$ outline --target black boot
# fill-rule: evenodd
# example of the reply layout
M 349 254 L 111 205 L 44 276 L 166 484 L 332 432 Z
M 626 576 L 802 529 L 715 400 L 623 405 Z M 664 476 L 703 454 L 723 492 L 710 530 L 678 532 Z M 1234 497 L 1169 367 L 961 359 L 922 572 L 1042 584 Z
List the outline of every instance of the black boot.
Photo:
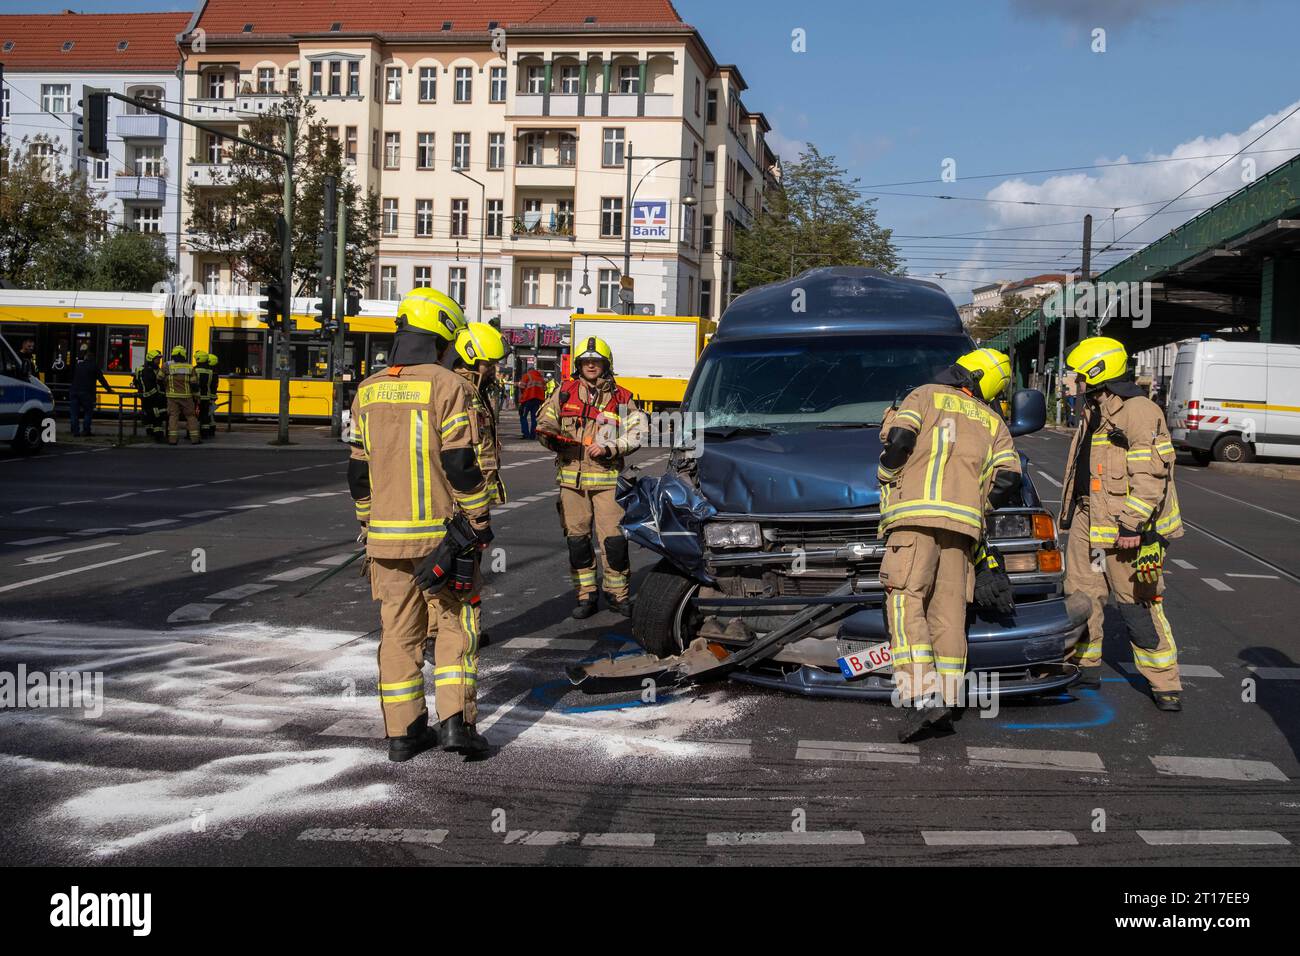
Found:
M 581 599 L 571 613 L 572 618 L 581 620 L 588 618 L 596 613 L 598 606 L 598 599 L 596 594 L 593 594 L 585 599 Z
M 1180 712 L 1182 709 L 1180 692 L 1153 692 L 1153 699 L 1158 709 L 1165 712 Z
M 428 725 L 428 713 L 424 713 L 408 727 L 404 736 L 388 738 L 388 757 L 391 762 L 404 762 L 424 751 L 438 746 L 439 736 L 437 729 Z
M 632 613 L 631 599 L 619 601 L 606 594 L 606 602 L 608 609 L 625 618 L 630 618 Z
M 491 747 L 486 738 L 478 733 L 473 724 L 467 724 L 464 720 L 463 712 L 458 712 L 440 723 L 438 733 L 440 744 L 442 750 L 461 754 L 465 756 L 476 756 L 486 753 Z
M 920 736 L 928 729 L 938 729 L 951 728 L 952 708 L 945 705 L 940 697 L 935 696 L 916 701 L 904 708 L 903 721 L 898 733 L 898 738 L 901 743 L 908 743 Z
M 1101 666 L 1080 666 L 1080 675 L 1076 685 L 1082 689 L 1099 689 L 1101 682 Z

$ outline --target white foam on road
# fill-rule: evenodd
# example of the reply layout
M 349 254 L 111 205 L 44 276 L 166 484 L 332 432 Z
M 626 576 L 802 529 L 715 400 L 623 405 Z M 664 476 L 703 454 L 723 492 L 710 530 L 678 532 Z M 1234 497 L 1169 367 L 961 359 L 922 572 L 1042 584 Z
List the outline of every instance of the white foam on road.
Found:
M 1265 761 L 1223 758 L 1169 756 L 1150 756 L 1150 761 L 1160 773 L 1169 775 L 1240 781 L 1259 781 L 1268 780 L 1286 782 L 1289 778 L 1272 763 Z
M 314 828 L 304 831 L 296 838 L 301 841 L 314 842 L 364 842 L 434 846 L 441 845 L 450 832 L 446 828 L 432 829 L 353 827 L 346 828 Z

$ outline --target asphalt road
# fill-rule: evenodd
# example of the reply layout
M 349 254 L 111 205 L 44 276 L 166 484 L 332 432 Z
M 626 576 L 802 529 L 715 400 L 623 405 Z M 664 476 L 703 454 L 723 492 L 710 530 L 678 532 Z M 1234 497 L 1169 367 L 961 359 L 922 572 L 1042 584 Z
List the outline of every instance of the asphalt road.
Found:
M 483 625 L 493 638 L 480 663 L 481 728 L 499 749 L 481 763 L 433 752 L 398 766 L 385 760 L 376 694 L 377 609 L 353 567 L 299 599 L 298 591 L 352 555 L 356 545 L 341 448 L 223 448 L 219 442 L 195 448 L 66 449 L 30 460 L 0 455 L 0 671 L 103 673 L 103 713 L 37 708 L 0 709 L 0 853 L 11 863 L 115 864 L 640 863 L 899 863 L 1295 865 L 1300 859 L 1300 638 L 1300 571 L 1293 547 L 1300 511 L 1291 483 L 1229 476 L 1185 465 L 1178 472 L 1183 512 L 1193 527 L 1173 549 L 1167 603 L 1186 673 L 1185 712 L 1160 715 L 1130 676 L 1131 656 L 1114 610 L 1109 612 L 1103 688 L 964 718 L 955 734 L 902 748 L 889 706 L 808 700 L 727 683 L 659 697 L 586 697 L 566 690 L 563 665 L 627 647 L 627 625 L 609 612 L 574 623 L 549 457 L 535 445 L 511 444 L 503 460 L 514 505 L 493 519 L 506 570 L 487 575 Z M 1048 433 L 1023 439 L 1042 496 L 1056 498 L 1067 439 Z

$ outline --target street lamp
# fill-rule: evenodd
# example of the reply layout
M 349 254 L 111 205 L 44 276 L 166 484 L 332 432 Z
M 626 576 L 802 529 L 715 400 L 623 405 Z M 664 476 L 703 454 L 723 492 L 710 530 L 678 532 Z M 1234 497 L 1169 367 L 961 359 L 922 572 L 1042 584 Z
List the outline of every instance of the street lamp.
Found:
M 584 258 L 583 283 L 579 290 L 579 294 L 587 296 L 593 292 L 589 282 L 589 262 L 590 254 L 585 252 Z M 614 262 L 604 255 L 597 254 L 598 258 L 603 259 L 611 265 L 616 273 L 621 277 L 623 273 Z
M 651 174 L 668 163 L 681 161 L 692 164 L 692 174 L 693 170 L 694 157 L 680 156 L 665 157 L 661 156 L 647 156 L 635 157 L 646 160 L 657 160 L 656 165 L 647 170 L 633 189 L 632 180 L 633 146 L 629 143 L 625 154 L 626 184 L 625 195 L 627 199 L 624 211 L 625 218 L 624 259 L 623 277 L 630 277 L 631 261 L 631 233 L 632 211 L 637 192 Z M 692 194 L 678 200 L 685 206 L 695 206 L 698 202 Z M 629 300 L 625 304 L 625 314 L 631 314 L 633 303 L 629 294 Z
M 481 191 L 481 202 L 480 219 L 479 282 L 476 296 L 477 306 L 477 321 L 482 323 L 482 310 L 485 278 L 484 269 L 484 256 L 486 217 L 486 189 L 485 184 L 471 177 L 461 170 L 453 167 L 453 172 L 479 186 Z

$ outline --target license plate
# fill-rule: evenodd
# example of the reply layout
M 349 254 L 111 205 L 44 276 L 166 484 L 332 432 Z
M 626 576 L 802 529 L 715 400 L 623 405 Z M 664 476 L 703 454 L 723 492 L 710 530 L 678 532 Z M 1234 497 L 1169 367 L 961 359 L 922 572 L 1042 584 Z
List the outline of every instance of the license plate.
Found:
M 844 677 L 850 680 L 891 666 L 890 642 L 883 642 L 866 648 L 853 654 L 847 655 L 838 659 L 837 663 Z

